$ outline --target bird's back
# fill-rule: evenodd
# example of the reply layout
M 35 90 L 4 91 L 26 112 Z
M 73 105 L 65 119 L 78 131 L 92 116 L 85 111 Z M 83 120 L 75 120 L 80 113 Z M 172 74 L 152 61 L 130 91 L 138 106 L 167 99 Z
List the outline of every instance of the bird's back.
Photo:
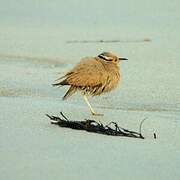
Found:
M 94 58 L 89 57 L 85 57 L 87 58 L 84 58 L 70 71 L 65 75 L 66 77 L 66 79 L 69 85 L 77 86 L 81 87 L 86 86 L 90 86 L 92 87 L 97 86 L 104 83 L 104 81 L 106 81 L 108 74 L 105 70 L 104 67 L 101 62 L 100 62 Z
M 78 89 L 82 91 L 86 94 L 94 96 L 99 95 L 105 92 L 109 92 L 110 91 L 116 87 L 118 83 L 120 75 L 119 74 L 119 70 L 118 66 L 112 63 L 108 62 L 107 63 L 102 60 L 98 58 L 90 57 L 86 57 L 81 60 L 75 67 L 64 76 L 61 78 L 65 79 L 55 85 L 69 85 L 71 86 L 70 90 L 71 94 L 73 91 L 73 93 Z

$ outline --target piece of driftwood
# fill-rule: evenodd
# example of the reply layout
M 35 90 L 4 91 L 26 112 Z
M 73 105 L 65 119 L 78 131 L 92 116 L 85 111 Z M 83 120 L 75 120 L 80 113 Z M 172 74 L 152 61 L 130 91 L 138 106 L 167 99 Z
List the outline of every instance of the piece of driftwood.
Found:
M 92 132 L 106 135 L 117 136 L 122 136 L 129 137 L 145 139 L 141 132 L 142 124 L 143 123 L 145 119 L 141 122 L 139 132 L 132 131 L 121 127 L 115 122 L 110 122 L 109 124 L 105 125 L 104 125 L 101 123 L 94 120 L 88 120 L 86 119 L 82 121 L 72 121 L 67 118 L 61 111 L 60 113 L 61 117 L 57 116 L 54 116 L 46 114 L 47 117 L 50 118 L 51 122 L 51 124 L 59 125 L 60 127 L 73 128 L 71 129 L 84 130 L 90 132 Z

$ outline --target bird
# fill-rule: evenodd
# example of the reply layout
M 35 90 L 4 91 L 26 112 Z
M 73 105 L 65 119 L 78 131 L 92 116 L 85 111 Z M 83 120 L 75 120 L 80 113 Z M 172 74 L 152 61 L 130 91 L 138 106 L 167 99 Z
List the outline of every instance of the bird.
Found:
M 74 94 L 75 92 L 80 91 L 84 99 L 87 104 L 92 115 L 100 116 L 104 114 L 102 114 L 96 113 L 89 102 L 87 96 L 96 96 L 109 92 L 117 87 L 118 83 L 120 79 L 119 61 L 125 60 L 129 60 L 127 58 L 119 57 L 113 53 L 111 52 L 104 52 L 94 57 L 86 57 L 82 58 L 80 62 L 64 75 L 57 79 L 56 78 L 56 83 L 55 83 L 51 85 L 59 87 L 64 86 L 69 86 L 69 88 L 63 97 L 63 100 L 65 100 Z

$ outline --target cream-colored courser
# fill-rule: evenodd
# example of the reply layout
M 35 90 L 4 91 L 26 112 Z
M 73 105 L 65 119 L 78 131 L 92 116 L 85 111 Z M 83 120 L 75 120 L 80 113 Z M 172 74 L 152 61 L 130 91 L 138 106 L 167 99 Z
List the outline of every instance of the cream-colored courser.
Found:
M 88 95 L 95 96 L 100 95 L 103 93 L 108 92 L 116 88 L 120 79 L 120 73 L 118 63 L 119 65 L 119 61 L 124 60 L 128 60 L 125 58 L 120 58 L 114 54 L 109 52 L 104 52 L 102 53 L 96 57 L 86 57 L 81 60 L 73 69 L 68 72 L 63 76 L 57 79 L 57 83 L 53 84 L 53 86 L 70 86 L 70 87 L 64 96 L 63 99 L 64 100 L 71 96 L 73 94 L 78 90 L 80 90 L 93 116 L 94 115 L 101 115 L 103 114 L 98 114 L 94 111 L 87 98 Z

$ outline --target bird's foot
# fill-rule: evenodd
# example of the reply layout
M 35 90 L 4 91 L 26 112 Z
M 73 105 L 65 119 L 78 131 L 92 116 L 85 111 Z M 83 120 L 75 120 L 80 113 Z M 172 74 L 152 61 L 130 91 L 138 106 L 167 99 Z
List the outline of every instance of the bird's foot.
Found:
M 94 113 L 96 112 L 92 112 L 90 113 L 94 116 L 104 116 L 104 114 Z

